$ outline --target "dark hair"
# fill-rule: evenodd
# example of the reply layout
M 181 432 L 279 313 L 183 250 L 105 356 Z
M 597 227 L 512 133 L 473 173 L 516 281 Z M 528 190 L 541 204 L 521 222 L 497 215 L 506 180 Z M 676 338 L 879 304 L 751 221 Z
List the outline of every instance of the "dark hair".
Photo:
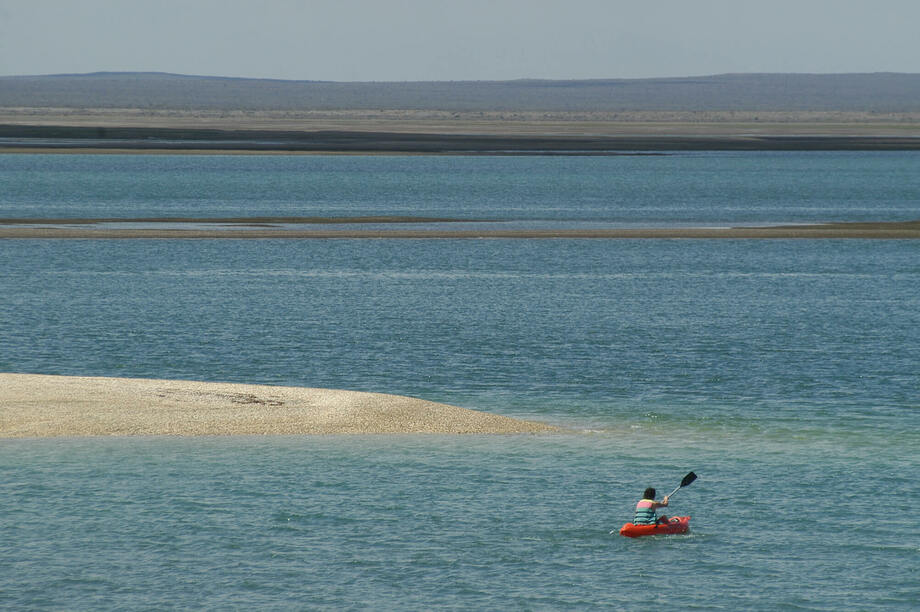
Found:
M 643 499 L 649 499 L 654 500 L 656 493 L 656 492 L 655 488 L 650 487 L 644 490 Z

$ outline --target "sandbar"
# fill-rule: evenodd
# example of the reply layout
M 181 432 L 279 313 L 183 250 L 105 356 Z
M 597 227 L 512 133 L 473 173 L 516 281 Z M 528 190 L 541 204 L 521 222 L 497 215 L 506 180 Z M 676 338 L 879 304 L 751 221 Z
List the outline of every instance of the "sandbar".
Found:
M 0 438 L 115 436 L 194 436 L 340 434 L 526 434 L 558 431 L 554 426 L 398 395 L 329 389 L 169 380 L 0 373 Z

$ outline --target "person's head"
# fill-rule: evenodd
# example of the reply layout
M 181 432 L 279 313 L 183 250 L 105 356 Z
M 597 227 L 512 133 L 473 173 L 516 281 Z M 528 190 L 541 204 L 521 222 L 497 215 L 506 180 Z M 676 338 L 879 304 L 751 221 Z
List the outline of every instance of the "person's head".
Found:
M 656 491 L 654 487 L 650 487 L 644 490 L 643 499 L 647 499 L 654 500 L 656 495 Z

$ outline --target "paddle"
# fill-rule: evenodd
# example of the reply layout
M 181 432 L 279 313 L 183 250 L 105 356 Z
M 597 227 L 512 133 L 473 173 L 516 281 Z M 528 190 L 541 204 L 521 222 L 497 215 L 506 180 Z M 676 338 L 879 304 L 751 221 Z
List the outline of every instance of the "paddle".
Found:
M 695 472 L 690 472 L 683 478 L 679 486 L 672 491 L 668 496 L 669 498 L 675 494 L 680 488 L 685 487 L 689 485 L 697 479 Z

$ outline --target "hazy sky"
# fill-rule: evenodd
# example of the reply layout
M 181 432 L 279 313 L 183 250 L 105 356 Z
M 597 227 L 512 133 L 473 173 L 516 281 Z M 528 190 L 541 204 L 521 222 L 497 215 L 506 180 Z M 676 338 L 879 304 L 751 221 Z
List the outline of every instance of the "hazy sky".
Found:
M 701 75 L 731 72 L 920 72 L 920 0 L 381 0 L 0 0 L 0 75 L 71 73 L 102 71 L 158 71 L 188 74 L 344 81 L 483 80 L 526 78 L 622 78 Z

